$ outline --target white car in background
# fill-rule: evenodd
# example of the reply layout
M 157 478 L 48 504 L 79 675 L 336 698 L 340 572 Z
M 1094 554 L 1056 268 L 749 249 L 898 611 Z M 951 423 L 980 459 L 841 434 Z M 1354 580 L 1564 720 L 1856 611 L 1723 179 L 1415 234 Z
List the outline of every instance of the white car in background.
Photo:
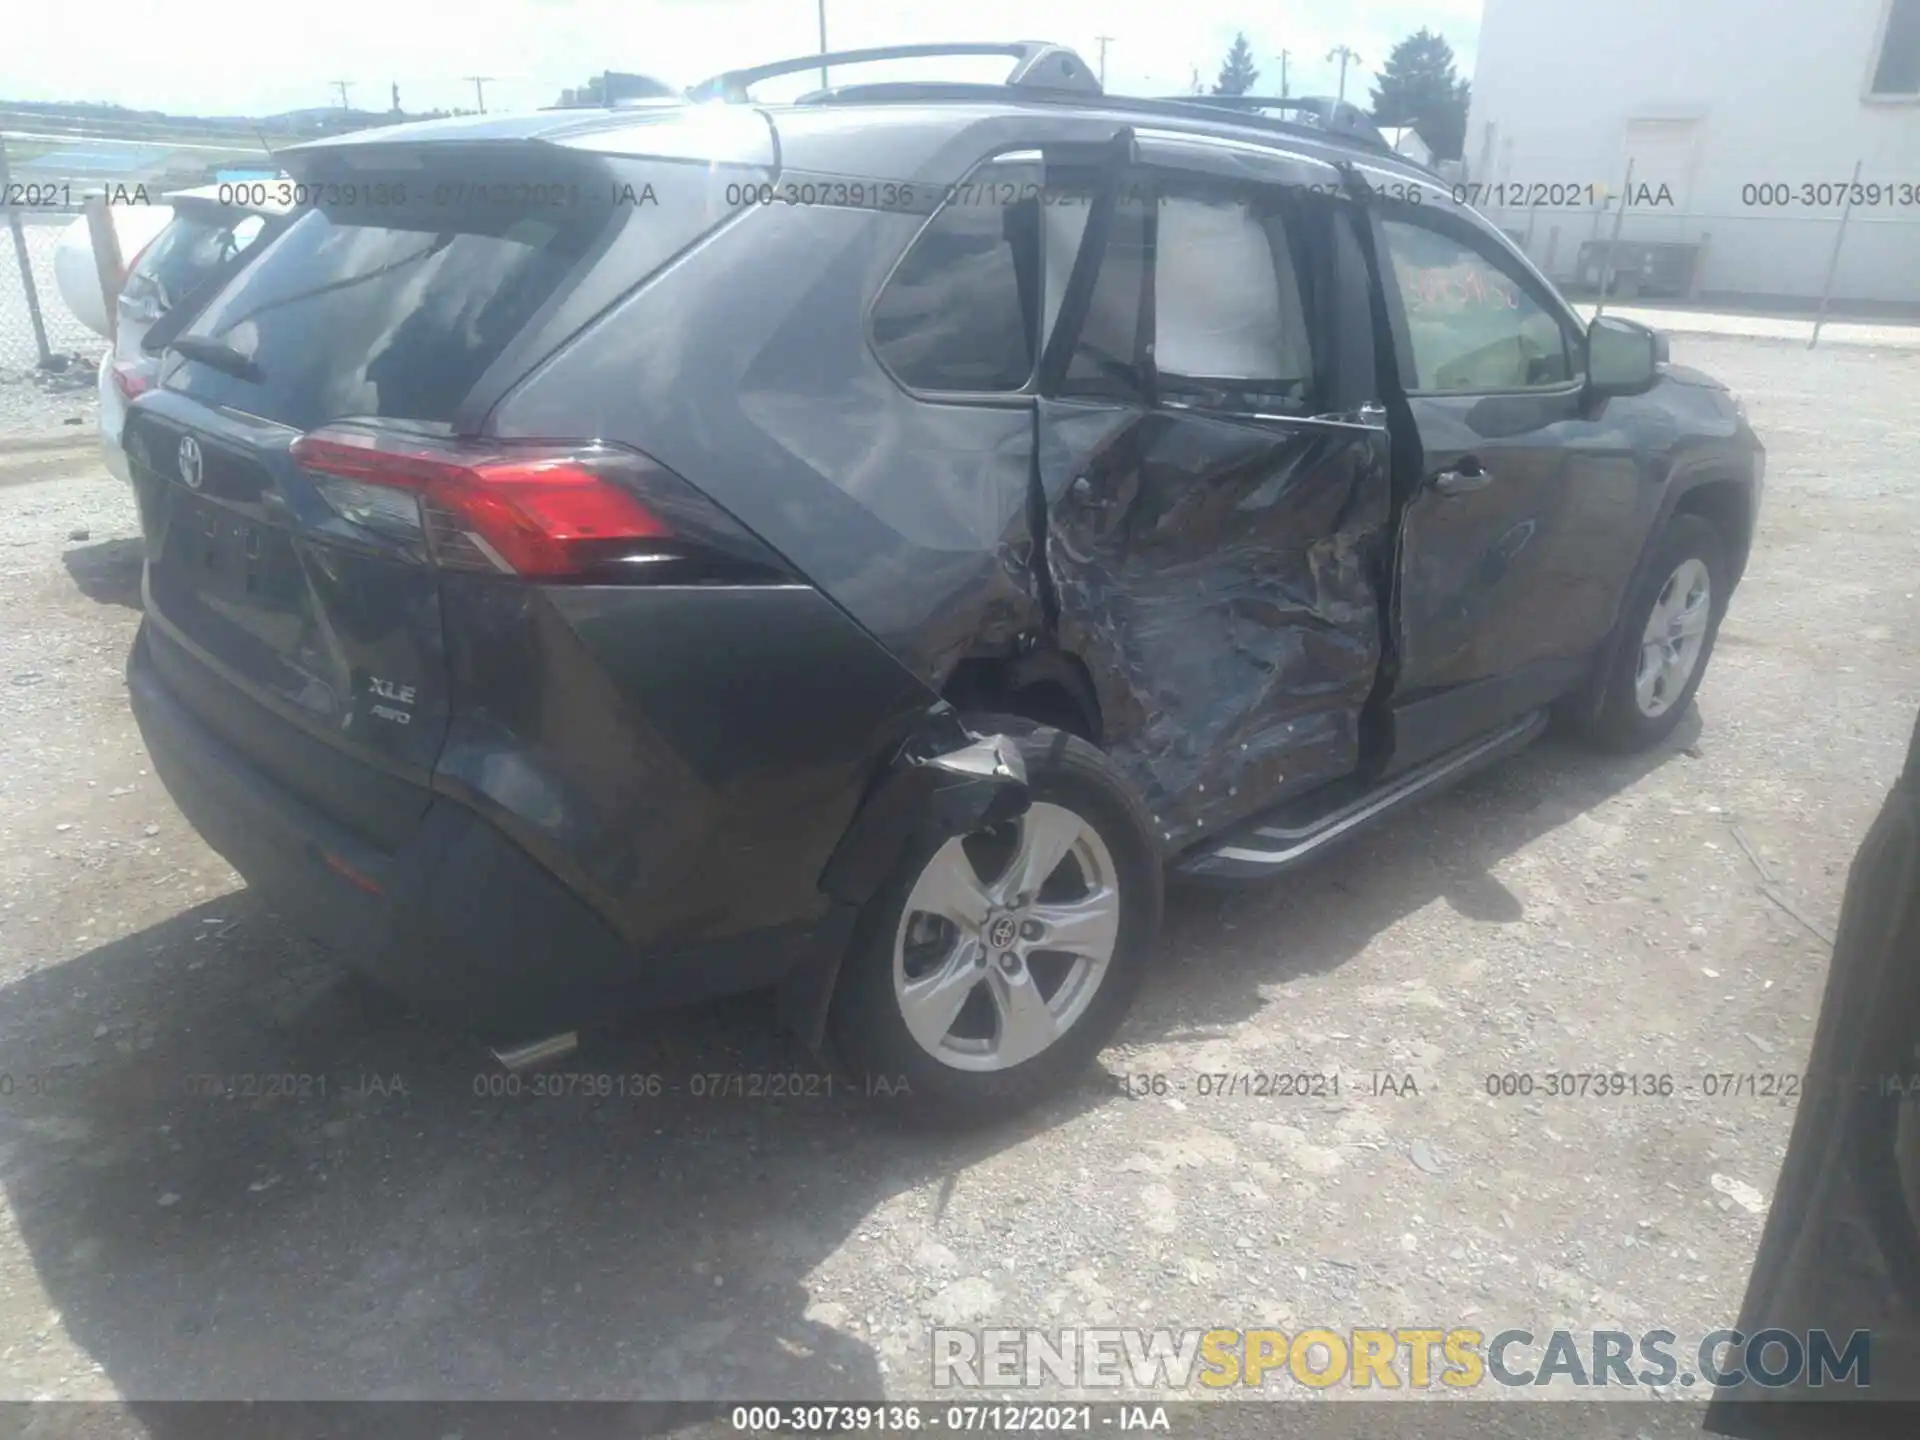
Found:
M 164 206 L 115 206 L 110 212 L 126 268 L 114 316 L 107 316 L 87 221 L 77 221 L 62 238 L 55 259 L 56 281 L 67 305 L 81 322 L 111 341 L 99 370 L 99 424 L 103 455 L 110 470 L 124 481 L 130 478 L 121 438 L 128 402 L 154 384 L 160 357 L 143 350 L 143 341 L 155 323 L 173 307 L 192 296 L 286 224 L 289 211 L 276 205 L 235 203 L 233 196 L 250 194 L 257 200 L 268 187 L 257 185 L 212 185 L 166 195 Z

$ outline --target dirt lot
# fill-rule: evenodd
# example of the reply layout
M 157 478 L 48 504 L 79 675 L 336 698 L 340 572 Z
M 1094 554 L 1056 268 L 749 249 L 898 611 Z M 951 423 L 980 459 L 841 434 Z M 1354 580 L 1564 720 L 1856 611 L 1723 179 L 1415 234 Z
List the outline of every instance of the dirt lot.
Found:
M 930 1325 L 1447 1326 L 1701 1331 L 1732 1322 L 1793 1114 L 1778 1098 L 1699 1095 L 1705 1073 L 1790 1074 L 1805 1060 L 1827 947 L 1763 891 L 1739 835 L 1774 874 L 1777 897 L 1830 931 L 1852 851 L 1898 766 L 1920 691 L 1918 354 L 1678 338 L 1675 357 L 1721 374 L 1745 394 L 1772 457 L 1759 542 L 1694 716 L 1659 754 L 1615 761 L 1550 741 L 1307 873 L 1239 893 L 1176 892 L 1158 974 L 1105 1066 L 1145 1095 L 1098 1080 L 1013 1131 L 959 1140 L 900 1134 L 858 1099 L 695 1098 L 691 1076 L 819 1069 L 753 1002 L 649 1021 L 594 1039 L 566 1069 L 664 1077 L 669 1092 L 652 1099 L 489 1097 L 477 1048 L 403 1016 L 285 930 L 186 827 L 151 774 L 126 707 L 120 668 L 136 621 L 135 511 L 114 481 L 89 476 L 0 486 L 0 1392 L 9 1397 L 829 1397 L 927 1392 Z M 1489 1073 L 1670 1072 L 1675 1095 L 1573 1100 L 1489 1096 Z M 1337 1100 L 1201 1095 L 1203 1073 L 1337 1072 Z M 310 1076 L 300 1099 L 205 1098 L 189 1076 Z

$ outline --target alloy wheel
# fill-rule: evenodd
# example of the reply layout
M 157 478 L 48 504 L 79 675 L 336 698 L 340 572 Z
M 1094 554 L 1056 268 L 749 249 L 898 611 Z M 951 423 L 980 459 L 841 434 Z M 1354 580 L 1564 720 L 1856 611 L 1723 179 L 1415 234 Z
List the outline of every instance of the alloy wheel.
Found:
M 908 896 L 894 941 L 893 990 L 908 1029 L 922 1048 L 946 1065 L 969 1071 L 1002 1071 L 1032 1059 L 1052 1046 L 1086 1013 L 1110 965 L 1119 936 L 1121 901 L 1113 858 L 1097 831 L 1084 818 L 1058 804 L 1036 803 L 1014 821 L 989 831 L 948 841 L 929 859 Z
M 1696 557 L 1682 561 L 1663 586 L 1651 610 L 1642 637 L 1634 684 L 1635 698 L 1640 712 L 1648 718 L 1657 718 L 1671 708 L 1686 690 L 1703 651 L 1711 610 L 1711 580 L 1707 565 Z

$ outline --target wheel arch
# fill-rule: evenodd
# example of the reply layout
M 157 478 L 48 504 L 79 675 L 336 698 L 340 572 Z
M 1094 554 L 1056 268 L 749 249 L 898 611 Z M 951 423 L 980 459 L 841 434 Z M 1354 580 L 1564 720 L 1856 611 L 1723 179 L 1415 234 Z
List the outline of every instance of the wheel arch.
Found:
M 1648 528 L 1627 583 L 1621 593 L 1620 612 L 1593 665 L 1588 684 L 1571 698 L 1574 714 L 1585 721 L 1597 716 L 1606 700 L 1607 680 L 1617 662 L 1624 637 L 1619 627 L 1631 596 L 1637 593 L 1658 542 L 1678 514 L 1692 514 L 1712 525 L 1724 538 L 1733 570 L 1726 593 L 1718 603 L 1724 608 L 1743 574 L 1751 545 L 1754 516 L 1753 496 L 1750 483 L 1720 467 L 1702 467 L 1696 470 L 1678 471 L 1671 477 L 1654 523 Z
M 1674 490 L 1669 507 L 1649 537 L 1649 544 L 1679 514 L 1695 514 L 1714 526 L 1726 543 L 1732 567 L 1731 583 L 1737 585 L 1744 571 L 1751 547 L 1755 517 L 1750 485 L 1738 478 L 1707 473 Z
M 1063 650 L 1044 649 L 1017 656 L 974 656 L 959 661 L 942 687 L 942 697 L 962 713 L 998 713 L 1016 716 L 1067 731 L 1096 746 L 1102 745 L 1101 713 L 1090 673 L 1081 657 Z

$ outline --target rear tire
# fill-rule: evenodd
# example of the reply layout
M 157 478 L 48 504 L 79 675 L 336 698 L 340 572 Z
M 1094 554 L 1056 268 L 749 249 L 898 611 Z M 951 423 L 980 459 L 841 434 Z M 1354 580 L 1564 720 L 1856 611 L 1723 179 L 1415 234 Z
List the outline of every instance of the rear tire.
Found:
M 1164 878 L 1149 819 L 1135 795 L 1096 748 L 1070 734 L 1009 716 L 969 716 L 970 729 L 1015 737 L 1027 766 L 1032 809 L 1009 826 L 944 843 L 912 845 L 861 915 L 830 1006 L 828 1026 L 835 1053 L 857 1086 L 905 1120 L 946 1126 L 982 1124 L 1010 1117 L 1065 1089 L 1107 1043 L 1131 1007 L 1158 937 Z
M 1618 752 L 1642 751 L 1666 739 L 1684 716 L 1706 672 L 1728 599 L 1729 575 L 1725 544 L 1717 530 L 1699 515 L 1682 514 L 1675 517 L 1653 543 L 1645 571 L 1621 613 L 1618 647 L 1599 711 L 1585 728 L 1588 738 L 1602 748 Z

